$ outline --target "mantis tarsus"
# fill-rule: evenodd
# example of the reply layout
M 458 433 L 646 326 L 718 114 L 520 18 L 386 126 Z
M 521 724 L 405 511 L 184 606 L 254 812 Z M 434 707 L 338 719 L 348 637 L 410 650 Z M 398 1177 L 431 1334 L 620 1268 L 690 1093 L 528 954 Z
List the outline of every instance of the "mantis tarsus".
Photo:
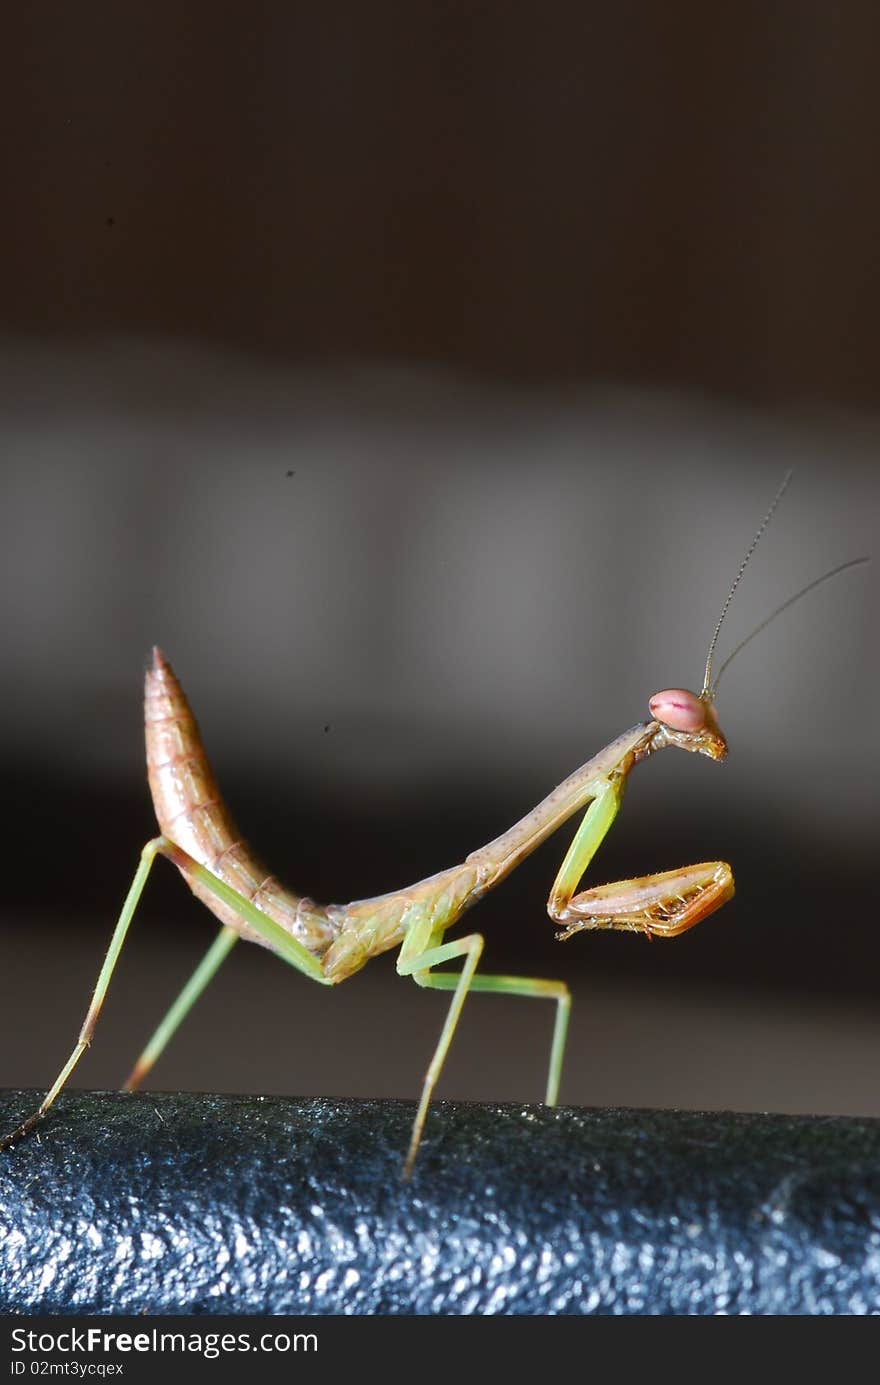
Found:
M 571 998 L 564 981 L 477 973 L 484 940 L 477 931 L 446 943 L 443 936 L 463 915 L 576 811 L 587 808 L 552 887 L 547 908 L 563 939 L 583 930 L 606 928 L 642 932 L 650 937 L 675 937 L 729 900 L 734 890 L 731 868 L 723 861 L 708 862 L 583 890 L 577 888 L 595 852 L 614 821 L 632 768 L 658 750 L 671 745 L 721 761 L 728 748 L 715 716 L 714 698 L 721 673 L 746 640 L 735 649 L 712 683 L 712 660 L 721 625 L 744 569 L 790 478 L 788 473 L 778 491 L 730 588 L 710 644 L 701 693 L 668 688 L 650 698 L 651 719 L 623 733 L 564 781 L 509 830 L 456 865 L 400 891 L 343 905 L 322 906 L 288 891 L 260 865 L 235 828 L 209 766 L 196 723 L 178 680 L 157 647 L 146 675 L 145 718 L 149 781 L 160 834 L 146 844 L 117 922 L 78 1041 L 39 1108 L 0 1143 L 4 1150 L 33 1128 L 48 1111 L 90 1043 L 107 988 L 153 862 L 161 854 L 177 865 L 191 889 L 221 921 L 221 931 L 154 1033 L 124 1085 L 130 1091 L 139 1085 L 239 937 L 263 944 L 313 980 L 331 986 L 356 973 L 371 957 L 399 945 L 397 971 L 422 986 L 454 992 L 423 1086 L 404 1166 L 405 1177 L 412 1171 L 432 1095 L 469 990 L 550 999 L 556 1007 L 545 1100 L 551 1106 L 557 1101 Z M 770 615 L 747 639 L 808 590 L 862 559 L 855 559 L 814 580 Z M 442 963 L 462 958 L 461 971 L 436 971 Z

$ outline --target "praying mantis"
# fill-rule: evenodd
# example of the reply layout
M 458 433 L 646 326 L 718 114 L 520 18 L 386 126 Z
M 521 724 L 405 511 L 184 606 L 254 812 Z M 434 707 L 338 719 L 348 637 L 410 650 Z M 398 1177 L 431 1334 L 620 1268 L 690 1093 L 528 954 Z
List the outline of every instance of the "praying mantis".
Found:
M 152 1036 L 125 1083 L 124 1090 L 136 1090 L 239 938 L 262 944 L 317 984 L 334 985 L 357 973 L 373 956 L 399 946 L 396 971 L 423 987 L 453 992 L 450 1005 L 422 1086 L 403 1168 L 404 1178 L 412 1172 L 435 1087 L 470 990 L 550 1000 L 556 1007 L 544 1101 L 551 1106 L 557 1102 L 571 1004 L 570 991 L 564 981 L 478 972 L 484 941 L 477 931 L 445 942 L 450 928 L 573 814 L 586 810 L 551 888 L 547 906 L 561 939 L 592 929 L 628 930 L 659 938 L 677 937 L 720 907 L 734 894 L 733 874 L 727 862 L 711 861 L 581 890 L 579 885 L 595 853 L 616 818 L 631 770 L 661 749 L 672 746 L 722 761 L 728 749 L 713 706 L 721 674 L 740 649 L 786 608 L 820 583 L 866 558 L 850 560 L 808 584 L 776 610 L 733 650 L 713 682 L 712 662 L 721 627 L 744 570 L 791 477 L 787 473 L 755 535 L 726 598 L 709 647 L 701 693 L 668 687 L 649 699 L 651 718 L 624 732 L 573 773 L 508 830 L 458 863 L 405 889 L 346 904 L 321 905 L 288 890 L 257 860 L 235 827 L 208 762 L 191 707 L 166 657 L 155 647 L 145 681 L 145 726 L 148 778 L 160 834 L 146 843 L 113 933 L 77 1043 L 37 1110 L 0 1141 L 0 1152 L 27 1134 L 47 1113 L 91 1042 L 102 1004 L 153 863 L 161 855 L 177 866 L 191 890 L 221 922 L 220 932 Z M 442 964 L 461 960 L 461 970 L 437 970 Z

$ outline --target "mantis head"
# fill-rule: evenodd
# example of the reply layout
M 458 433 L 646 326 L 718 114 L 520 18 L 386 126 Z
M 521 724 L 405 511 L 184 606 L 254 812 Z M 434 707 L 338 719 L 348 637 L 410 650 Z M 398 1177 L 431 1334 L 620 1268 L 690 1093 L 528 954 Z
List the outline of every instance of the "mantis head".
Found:
M 707 691 L 698 695 L 686 689 L 664 689 L 651 697 L 648 705 L 652 716 L 661 726 L 664 743 L 706 755 L 715 760 L 723 760 L 728 752 L 727 742 L 718 725 L 713 702 Z

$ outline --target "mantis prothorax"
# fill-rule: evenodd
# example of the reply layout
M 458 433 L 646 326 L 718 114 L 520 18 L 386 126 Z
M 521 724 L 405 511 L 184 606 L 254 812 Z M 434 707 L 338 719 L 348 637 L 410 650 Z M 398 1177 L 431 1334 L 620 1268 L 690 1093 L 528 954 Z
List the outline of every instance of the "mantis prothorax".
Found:
M 147 1044 L 124 1086 L 136 1089 L 239 937 L 264 945 L 317 983 L 333 986 L 354 974 L 372 957 L 399 945 L 397 971 L 422 986 L 454 992 L 444 1025 L 425 1076 L 404 1165 L 405 1177 L 412 1171 L 430 1101 L 469 990 L 550 999 L 556 1007 L 545 1099 L 548 1106 L 557 1102 L 571 997 L 564 981 L 477 973 L 484 939 L 477 931 L 445 943 L 445 934 L 463 915 L 576 811 L 587 808 L 550 891 L 547 909 L 564 939 L 583 929 L 623 929 L 667 939 L 686 931 L 727 901 L 735 891 L 730 866 L 722 861 L 706 862 L 579 891 L 582 876 L 617 814 L 633 766 L 669 745 L 722 761 L 728 746 L 715 718 L 712 661 L 721 626 L 743 571 L 789 480 L 790 472 L 780 487 L 733 581 L 711 640 L 701 693 L 666 688 L 649 699 L 651 719 L 624 732 L 563 782 L 509 830 L 452 867 L 402 890 L 347 904 L 322 906 L 286 890 L 256 859 L 233 824 L 207 760 L 195 719 L 177 677 L 157 647 L 145 677 L 145 721 L 148 776 L 160 834 L 146 844 L 115 928 L 77 1043 L 38 1109 L 0 1143 L 4 1150 L 33 1128 L 53 1104 L 89 1044 L 113 972 L 154 860 L 162 854 L 177 866 L 192 891 L 222 921 L 220 932 Z M 853 562 L 849 562 L 810 583 L 763 622 L 749 639 L 789 604 Z M 463 958 L 460 971 L 436 971 L 441 964 Z

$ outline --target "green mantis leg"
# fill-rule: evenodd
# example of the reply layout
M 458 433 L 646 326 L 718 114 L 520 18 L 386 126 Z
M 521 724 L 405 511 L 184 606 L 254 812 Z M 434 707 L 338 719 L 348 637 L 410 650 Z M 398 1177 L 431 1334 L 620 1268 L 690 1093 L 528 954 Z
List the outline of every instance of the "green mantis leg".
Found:
M 411 955 L 405 941 L 397 966 L 398 974 L 411 976 L 423 987 L 454 991 L 443 1028 L 425 1077 L 403 1172 L 404 1179 L 409 1177 L 417 1154 L 429 1104 L 455 1031 L 468 990 L 553 999 L 557 1004 L 545 1103 L 553 1106 L 557 1100 L 570 1008 L 570 993 L 564 983 L 533 978 L 496 975 L 480 976 L 474 975 L 485 943 L 482 936 L 476 933 Z M 460 973 L 432 972 L 432 968 L 461 955 L 466 959 Z M 412 945 L 420 945 L 423 939 L 414 937 Z
M 0 1151 L 6 1149 L 31 1130 L 49 1110 L 90 1043 L 109 984 L 155 858 L 160 853 L 182 866 L 224 902 L 231 906 L 242 919 L 265 939 L 281 957 L 313 979 L 330 985 L 323 975 L 319 961 L 298 941 L 260 910 L 167 839 L 159 836 L 146 844 L 113 933 L 77 1043 L 37 1110 L 12 1132 L 0 1140 Z M 178 1024 L 190 1006 L 181 1004 L 188 995 L 190 1005 L 216 969 L 229 947 L 219 947 L 218 940 L 171 1011 Z M 201 973 L 204 978 L 198 989 L 190 989 Z
M 440 1037 L 426 1074 L 404 1167 L 404 1178 L 411 1173 L 425 1122 L 427 1110 L 469 990 L 552 999 L 557 1003 L 545 1102 L 553 1106 L 557 1101 L 571 1003 L 568 988 L 561 982 L 510 976 L 479 976 L 474 974 L 483 948 L 483 937 L 475 933 L 449 943 L 427 946 L 442 936 L 442 928 L 427 936 L 419 929 L 404 941 L 397 967 L 399 975 L 412 975 L 419 985 L 454 992 Z M 584 817 L 560 869 L 550 897 L 549 908 L 553 918 L 563 915 L 589 862 L 615 819 L 622 798 L 624 777 L 614 773 L 598 791 Z M 460 973 L 432 972 L 432 968 L 461 955 L 466 959 Z
M 548 901 L 548 911 L 555 920 L 562 921 L 580 881 L 595 853 L 616 818 L 622 799 L 625 780 L 618 775 L 607 781 L 590 804 L 573 838 L 553 885 Z
M 725 862 L 710 861 L 585 889 L 575 893 L 595 852 L 614 821 L 622 799 L 625 776 L 614 772 L 601 786 L 577 830 L 549 895 L 548 912 L 563 928 L 556 936 L 562 940 L 586 929 L 609 928 L 641 932 L 650 937 L 674 937 L 692 927 L 732 897 L 734 890 L 731 868 Z
M 137 1090 L 200 995 L 210 982 L 240 936 L 234 929 L 224 925 L 176 999 L 155 1030 L 123 1085 L 122 1090 L 131 1091 Z

